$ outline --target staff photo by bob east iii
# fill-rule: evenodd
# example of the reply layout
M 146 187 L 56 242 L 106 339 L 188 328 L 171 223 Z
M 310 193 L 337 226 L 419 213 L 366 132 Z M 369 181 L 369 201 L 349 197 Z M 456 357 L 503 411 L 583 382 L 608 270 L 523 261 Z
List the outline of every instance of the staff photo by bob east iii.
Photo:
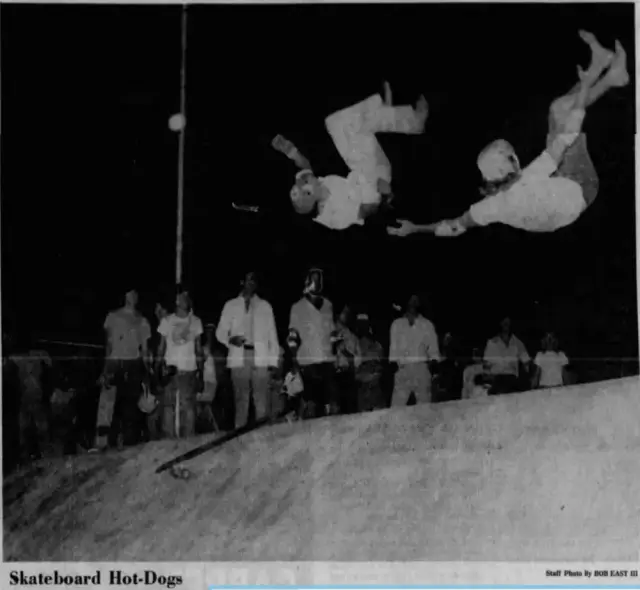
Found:
M 590 46 L 592 56 L 589 68 L 585 71 L 577 67 L 578 82 L 567 94 L 553 101 L 549 113 L 549 125 L 546 150 L 523 170 L 512 146 L 504 139 L 494 141 L 479 154 L 477 165 L 486 184 L 482 192 L 485 196 L 460 217 L 426 225 L 418 225 L 406 220 L 400 220 L 397 227 L 386 228 L 390 235 L 403 237 L 415 233 L 431 233 L 437 236 L 452 237 L 465 233 L 468 229 L 498 223 L 531 232 L 553 232 L 574 223 L 594 201 L 598 193 L 599 179 L 587 149 L 586 135 L 582 128 L 586 109 L 611 89 L 625 87 L 629 82 L 625 51 L 618 40 L 615 44 L 615 52 L 601 46 L 593 34 L 585 31 L 579 31 L 578 36 Z

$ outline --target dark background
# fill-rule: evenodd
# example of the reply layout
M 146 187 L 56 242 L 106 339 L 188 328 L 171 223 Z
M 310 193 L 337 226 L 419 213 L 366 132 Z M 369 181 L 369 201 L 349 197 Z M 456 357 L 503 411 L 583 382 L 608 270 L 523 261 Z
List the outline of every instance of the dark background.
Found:
M 333 233 L 293 213 L 287 197 L 295 167 L 269 146 L 278 131 L 293 140 L 311 160 L 319 174 L 348 172 L 324 128 L 325 116 L 383 90 L 383 80 L 390 80 L 396 104 L 412 103 L 424 92 L 431 108 L 424 137 L 381 135 L 380 140 L 392 164 L 400 215 L 424 222 L 462 213 L 478 198 L 477 152 L 499 136 L 511 141 L 525 166 L 544 149 L 549 102 L 574 86 L 577 64 L 587 67 L 591 53 L 577 35 L 579 28 L 591 29 L 608 48 L 619 38 L 628 51 L 630 73 L 635 71 L 634 4 L 546 4 L 195 6 L 189 8 L 187 140 L 185 216 L 185 279 L 194 292 L 197 314 L 216 322 L 223 302 L 236 294 L 244 272 L 251 267 L 263 272 L 263 294 L 273 303 L 280 330 L 286 327 L 289 306 L 299 297 L 306 266 L 324 265 L 327 290 L 337 306 L 347 300 L 373 313 L 384 338 L 395 302 L 403 303 L 412 289 L 426 296 L 428 313 L 440 334 L 453 329 L 468 345 L 483 345 L 504 313 L 513 314 L 516 331 L 534 350 L 543 327 L 556 328 L 570 357 L 637 357 L 634 84 L 609 94 L 588 111 L 585 126 L 601 185 L 599 198 L 573 226 L 552 234 L 530 234 L 497 225 L 451 240 L 422 236 L 393 240 L 377 226 Z M 3 323 L 44 335 L 101 343 L 104 314 L 121 304 L 122 291 L 134 281 L 142 293 L 143 308 L 150 311 L 161 290 L 173 285 L 178 137 L 167 128 L 168 117 L 179 110 L 181 6 L 26 6 L 2 5 L 2 287 Z M 258 217 L 232 211 L 231 200 L 260 204 L 268 212 Z

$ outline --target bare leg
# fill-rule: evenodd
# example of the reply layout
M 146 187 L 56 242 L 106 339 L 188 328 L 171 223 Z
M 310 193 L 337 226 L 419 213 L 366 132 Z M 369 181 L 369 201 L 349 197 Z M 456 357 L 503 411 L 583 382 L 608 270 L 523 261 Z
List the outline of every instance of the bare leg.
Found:
M 587 72 L 583 72 L 579 69 L 580 78 L 589 78 L 596 80 L 588 90 L 585 101 L 585 107 L 588 107 L 594 103 L 611 88 L 625 86 L 630 81 L 626 67 L 626 54 L 620 43 L 616 40 L 616 54 L 604 49 L 593 38 L 592 49 L 592 62 Z M 553 137 L 563 128 L 569 115 L 576 106 L 582 83 L 578 82 L 566 95 L 555 100 L 551 106 L 549 116 L 549 136 Z M 610 69 L 600 78 L 600 74 L 607 68 Z M 581 36 L 590 34 L 581 32 Z

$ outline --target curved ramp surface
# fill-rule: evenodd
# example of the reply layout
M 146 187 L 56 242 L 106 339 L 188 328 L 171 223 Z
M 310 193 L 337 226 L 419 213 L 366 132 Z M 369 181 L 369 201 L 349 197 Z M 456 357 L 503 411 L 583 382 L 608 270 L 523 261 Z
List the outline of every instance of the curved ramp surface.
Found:
M 53 561 L 272 560 L 446 560 L 638 561 L 640 532 L 640 381 L 636 378 L 517 395 L 385 411 L 263 428 L 186 463 L 194 476 L 187 482 L 154 472 L 158 465 L 203 441 L 159 442 L 118 453 L 53 461 L 8 478 L 4 485 L 5 560 Z

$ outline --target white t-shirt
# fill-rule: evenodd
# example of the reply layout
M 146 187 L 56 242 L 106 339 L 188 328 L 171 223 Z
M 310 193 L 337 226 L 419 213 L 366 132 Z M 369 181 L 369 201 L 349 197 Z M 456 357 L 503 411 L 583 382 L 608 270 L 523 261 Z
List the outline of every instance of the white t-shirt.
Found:
M 579 217 L 586 207 L 582 189 L 578 183 L 573 180 L 559 176 L 550 176 L 557 171 L 557 164 L 546 150 L 524 170 L 521 177 L 510 187 L 473 205 L 468 211 L 475 222 L 483 226 L 493 223 L 502 223 L 516 228 L 534 232 L 551 232 L 571 224 Z
M 180 318 L 176 314 L 172 314 L 162 320 L 158 329 L 159 334 L 165 337 L 167 345 L 165 357 L 165 360 L 168 365 L 177 367 L 179 370 L 188 371 L 195 371 L 197 367 L 197 363 L 195 343 L 196 339 L 202 335 L 203 331 L 203 326 L 201 321 L 197 316 L 190 314 L 184 318 Z
M 343 230 L 353 225 L 364 225 L 364 220 L 359 217 L 360 206 L 363 201 L 360 188 L 351 175 L 347 178 L 333 175 L 318 179 L 327 191 L 329 196 L 319 205 L 319 214 L 314 220 L 328 228 L 336 230 Z
M 554 387 L 563 385 L 563 373 L 562 369 L 570 363 L 567 357 L 563 352 L 546 351 L 548 352 L 538 352 L 534 360 L 534 364 L 539 367 L 541 371 L 540 380 L 540 386 L 545 387 Z

